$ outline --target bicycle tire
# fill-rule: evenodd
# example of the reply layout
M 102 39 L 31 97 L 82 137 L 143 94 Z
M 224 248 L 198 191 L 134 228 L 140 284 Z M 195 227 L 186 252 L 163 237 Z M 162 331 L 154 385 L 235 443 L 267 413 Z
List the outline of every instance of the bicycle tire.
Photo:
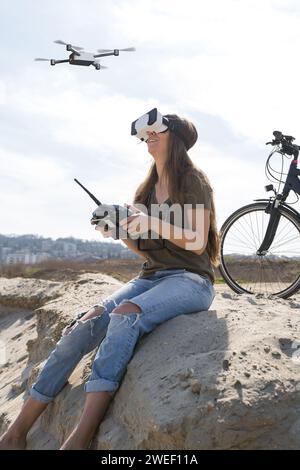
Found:
M 226 236 L 229 232 L 230 228 L 237 222 L 240 217 L 255 211 L 264 211 L 268 205 L 268 201 L 261 202 L 257 202 L 243 206 L 230 215 L 223 224 L 220 231 L 220 264 L 219 268 L 223 278 L 229 287 L 235 292 L 239 294 L 256 294 L 253 290 L 247 289 L 236 280 L 228 270 L 229 263 L 226 259 L 226 255 L 224 252 L 224 244 L 226 240 Z M 296 272 L 298 269 L 298 276 L 290 285 L 279 291 L 271 294 L 271 296 L 276 296 L 282 298 L 287 298 L 296 293 L 300 288 L 300 270 L 298 266 L 298 262 L 300 265 L 300 258 L 297 256 L 296 263 Z M 284 205 L 279 205 L 278 208 L 282 217 L 286 219 L 294 225 L 299 234 L 299 245 L 300 243 L 300 217 L 290 211 Z M 259 292 L 263 294 L 269 294 L 265 288 L 265 292 Z M 266 281 L 265 286 L 267 287 Z

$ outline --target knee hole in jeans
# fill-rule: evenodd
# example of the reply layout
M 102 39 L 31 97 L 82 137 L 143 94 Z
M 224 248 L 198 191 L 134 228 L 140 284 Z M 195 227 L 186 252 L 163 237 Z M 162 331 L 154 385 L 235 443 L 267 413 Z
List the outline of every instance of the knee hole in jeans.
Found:
M 124 315 L 136 313 L 134 314 L 140 314 L 142 310 L 141 309 L 138 305 L 131 301 L 127 299 L 123 299 L 118 306 L 113 309 L 111 313 Z

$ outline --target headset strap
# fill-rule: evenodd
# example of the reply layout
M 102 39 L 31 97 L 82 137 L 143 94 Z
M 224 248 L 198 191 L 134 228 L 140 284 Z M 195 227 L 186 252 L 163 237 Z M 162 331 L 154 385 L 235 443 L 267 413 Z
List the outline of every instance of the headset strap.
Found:
M 167 126 L 169 130 L 175 133 L 183 142 L 187 150 L 187 145 L 185 139 L 180 131 L 179 130 L 175 120 L 174 122 L 168 118 L 164 116 L 163 117 L 163 123 Z

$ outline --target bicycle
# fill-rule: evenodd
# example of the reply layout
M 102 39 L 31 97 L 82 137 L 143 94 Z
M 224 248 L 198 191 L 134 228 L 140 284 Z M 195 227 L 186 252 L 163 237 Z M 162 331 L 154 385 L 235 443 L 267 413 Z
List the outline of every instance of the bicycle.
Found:
M 220 264 L 219 269 L 224 280 L 233 291 L 240 294 L 265 294 L 272 297 L 288 298 L 299 290 L 300 286 L 300 213 L 290 205 L 298 202 L 300 193 L 300 171 L 297 167 L 300 146 L 292 143 L 296 138 L 284 135 L 279 131 L 273 131 L 274 140 L 265 144 L 274 146 L 266 162 L 265 170 L 267 178 L 271 181 L 270 176 L 280 183 L 277 191 L 272 184 L 265 186 L 265 190 L 275 192 L 269 199 L 254 199 L 255 202 L 242 207 L 230 215 L 223 224 L 220 230 Z M 272 155 L 277 152 L 282 155 L 282 165 L 281 172 L 274 170 L 269 163 Z M 283 157 L 293 158 L 290 164 L 288 173 L 283 173 Z M 285 202 L 289 195 L 290 191 L 294 191 L 297 199 L 295 202 L 289 204 Z M 279 180 L 270 170 L 281 175 Z M 284 183 L 283 191 L 279 192 L 281 183 Z M 286 181 L 282 180 L 282 175 L 286 175 Z

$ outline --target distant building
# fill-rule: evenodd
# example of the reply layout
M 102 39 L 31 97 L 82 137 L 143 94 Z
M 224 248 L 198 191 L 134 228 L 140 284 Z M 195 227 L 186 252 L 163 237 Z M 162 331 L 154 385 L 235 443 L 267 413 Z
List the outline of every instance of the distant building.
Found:
M 36 254 L 36 263 L 39 263 L 45 260 L 52 258 L 52 257 L 49 253 L 45 252 L 40 252 Z
M 77 247 L 75 243 L 67 242 L 63 242 L 63 251 L 66 256 L 75 256 L 77 252 Z
M 28 252 L 17 252 L 6 255 L 4 261 L 5 264 L 15 264 L 19 263 L 26 264 L 35 264 L 50 258 L 51 256 L 47 253 L 38 253 L 36 254 Z
M 5 264 L 13 264 L 22 263 L 24 264 L 35 263 L 35 255 L 33 255 L 29 253 L 20 252 L 16 252 L 14 253 L 8 254 L 4 260 Z
M 12 248 L 8 247 L 7 247 L 2 247 L 0 251 L 1 257 L 1 261 L 5 262 L 6 257 L 10 252 L 11 254 Z
M 53 241 L 51 240 L 43 240 L 41 244 L 41 247 L 42 251 L 46 251 L 51 250 L 53 245 Z

